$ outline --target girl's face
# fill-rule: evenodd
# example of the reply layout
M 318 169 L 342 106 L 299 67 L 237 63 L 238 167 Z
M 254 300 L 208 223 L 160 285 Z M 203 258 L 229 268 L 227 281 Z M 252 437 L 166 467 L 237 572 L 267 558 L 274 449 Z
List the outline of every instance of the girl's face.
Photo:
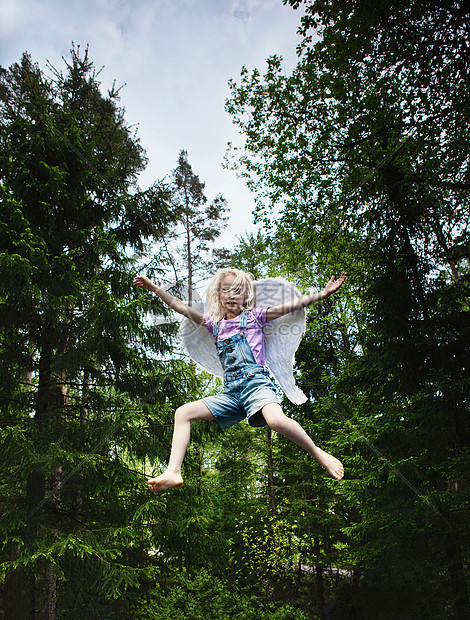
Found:
M 242 312 L 244 303 L 246 299 L 246 295 L 243 290 L 232 288 L 233 283 L 236 278 L 235 274 L 225 274 L 221 279 L 219 287 L 219 299 L 227 317 L 228 318 L 233 318 L 237 316 Z

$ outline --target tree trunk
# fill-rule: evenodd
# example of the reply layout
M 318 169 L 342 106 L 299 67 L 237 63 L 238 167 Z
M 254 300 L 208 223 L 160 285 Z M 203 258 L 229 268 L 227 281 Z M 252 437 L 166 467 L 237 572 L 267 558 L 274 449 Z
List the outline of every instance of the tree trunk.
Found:
M 455 263 L 448 248 L 446 240 L 444 235 L 442 231 L 439 227 L 439 223 L 432 222 L 432 228 L 443 254 L 449 265 L 450 270 L 454 281 L 458 282 L 460 280 L 460 276 L 456 268 Z
M 271 516 L 274 518 L 276 515 L 276 506 L 274 485 L 273 474 L 273 470 L 272 441 L 272 433 L 270 428 L 266 426 L 266 446 L 267 454 L 268 476 L 268 491 L 269 501 Z
M 34 575 L 21 566 L 15 569 L 8 570 L 5 576 L 3 591 L 3 614 L 2 618 L 5 620 L 34 620 Z M 11 559 L 17 559 L 19 555 L 19 551 L 17 545 L 13 546 L 11 552 Z
M 45 450 L 50 440 L 50 422 L 57 405 L 60 390 L 54 385 L 52 377 L 52 367 L 53 349 L 51 343 L 53 338 L 45 336 L 38 367 L 39 376 L 35 415 L 35 419 L 37 426 L 37 441 Z M 44 472 L 40 469 L 35 469 L 28 475 L 26 489 L 26 508 L 28 517 L 25 535 L 28 548 L 31 554 L 35 548 L 41 513 L 43 504 L 46 497 L 45 478 Z M 49 565 L 46 571 L 47 579 L 36 579 L 33 575 L 31 576 L 33 587 L 29 597 L 30 601 L 29 606 L 33 611 L 31 617 L 35 617 L 36 600 L 40 601 L 41 608 L 38 612 L 39 617 L 51 620 L 55 619 L 56 582 L 55 573 Z M 49 614 L 54 610 L 52 615 L 44 615 L 44 609 Z M 17 615 L 17 620 L 23 617 Z M 15 595 L 20 598 L 20 594 Z
M 461 547 L 453 532 L 449 531 L 444 539 L 445 550 L 448 562 L 448 574 L 450 587 L 453 594 L 454 606 L 454 616 L 455 620 L 467 620 L 470 616 L 469 592 L 462 555 Z
M 318 608 L 322 615 L 325 605 L 324 590 L 323 571 L 323 567 L 320 561 L 320 541 L 318 537 L 314 537 L 314 553 L 316 561 L 315 562 L 315 590 Z
M 55 620 L 56 616 L 56 597 L 57 581 L 55 567 L 51 564 L 46 562 L 43 566 L 40 575 L 36 578 L 37 601 L 37 608 L 35 620 Z
M 190 222 L 189 215 L 186 215 L 186 225 L 187 247 L 187 258 L 188 280 L 188 305 L 191 306 L 193 301 L 192 296 L 193 280 L 192 263 L 191 240 L 191 235 Z

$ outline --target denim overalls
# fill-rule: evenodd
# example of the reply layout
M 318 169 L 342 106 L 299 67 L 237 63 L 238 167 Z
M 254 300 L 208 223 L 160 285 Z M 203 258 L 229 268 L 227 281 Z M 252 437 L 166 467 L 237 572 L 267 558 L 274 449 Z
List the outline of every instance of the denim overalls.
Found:
M 269 370 L 255 361 L 252 351 L 246 339 L 247 317 L 248 313 L 244 311 L 240 316 L 240 332 L 225 340 L 217 341 L 220 322 L 213 325 L 213 334 L 216 344 L 218 355 L 224 370 L 224 391 L 219 395 L 203 399 L 219 424 L 223 428 L 228 428 L 246 417 L 251 426 L 264 426 L 266 423 L 260 410 L 267 404 L 278 401 L 276 390 L 269 377 Z

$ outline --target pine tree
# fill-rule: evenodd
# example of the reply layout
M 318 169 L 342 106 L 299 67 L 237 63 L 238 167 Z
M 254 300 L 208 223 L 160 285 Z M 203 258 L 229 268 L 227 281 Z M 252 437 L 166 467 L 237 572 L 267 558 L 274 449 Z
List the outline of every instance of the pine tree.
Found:
M 215 241 L 227 224 L 228 218 L 224 215 L 227 210 L 227 202 L 220 194 L 215 197 L 211 203 L 207 203 L 207 199 L 204 193 L 205 185 L 193 171 L 188 159 L 187 151 L 181 150 L 178 160 L 178 166 L 172 171 L 172 198 L 175 208 L 179 211 L 183 234 L 182 264 L 184 271 L 187 275 L 188 291 L 188 302 L 192 306 L 192 293 L 196 275 L 205 276 L 209 273 L 213 273 L 220 261 L 226 258 L 227 252 L 223 249 L 212 249 L 212 260 L 207 260 L 209 252 L 209 244 Z

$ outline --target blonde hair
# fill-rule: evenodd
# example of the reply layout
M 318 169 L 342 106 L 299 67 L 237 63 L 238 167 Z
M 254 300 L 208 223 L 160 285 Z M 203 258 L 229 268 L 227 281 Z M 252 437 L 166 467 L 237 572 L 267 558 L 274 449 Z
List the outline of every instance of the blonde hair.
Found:
M 245 295 L 244 308 L 248 310 L 253 308 L 254 304 L 254 283 L 253 278 L 250 273 L 234 268 L 230 267 L 221 269 L 215 274 L 206 291 L 206 296 L 209 307 L 209 312 L 210 320 L 215 323 L 221 320 L 224 315 L 224 311 L 221 305 L 219 294 L 221 281 L 224 276 L 229 275 L 234 275 L 235 279 L 231 285 L 230 289 L 234 291 L 239 291 Z

